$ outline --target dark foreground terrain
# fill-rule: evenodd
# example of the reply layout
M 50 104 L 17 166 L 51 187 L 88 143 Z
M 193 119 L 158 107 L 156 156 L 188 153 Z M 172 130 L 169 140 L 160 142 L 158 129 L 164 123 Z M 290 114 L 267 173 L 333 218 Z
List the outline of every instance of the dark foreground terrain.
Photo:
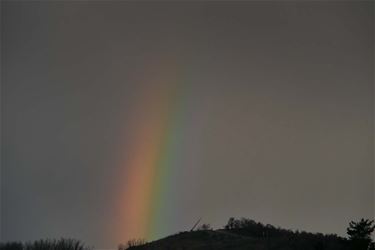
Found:
M 147 243 L 142 240 L 131 240 L 125 245 L 120 245 L 118 250 L 222 250 L 375 250 L 374 245 L 371 239 L 371 235 L 375 230 L 375 224 L 373 220 L 363 219 L 358 222 L 351 221 L 347 230 L 348 237 L 346 238 L 331 234 L 327 235 L 319 233 L 311 233 L 284 229 L 267 224 L 267 225 L 244 218 L 238 219 L 230 218 L 226 226 L 222 229 L 214 230 L 207 224 L 203 224 L 195 230 L 179 233 L 162 239 Z M 89 247 L 79 240 L 71 239 L 64 239 L 56 240 L 48 239 L 46 240 L 39 240 L 32 242 L 6 242 L 0 243 L 0 250 L 91 250 L 95 248 Z
M 155 241 L 149 243 L 145 243 L 141 241 L 130 241 L 127 246 L 120 247 L 120 250 L 124 249 L 135 250 L 373 250 L 375 246 L 371 242 L 371 234 L 375 228 L 372 221 L 366 220 L 362 220 L 358 223 L 352 222 L 348 228 L 348 238 L 340 237 L 336 235 L 327 235 L 319 233 L 310 233 L 277 228 L 271 225 L 265 225 L 245 218 L 239 219 L 231 218 L 223 229 L 213 230 L 206 227 L 195 231 L 183 232 Z
M 291 238 L 285 237 L 257 237 L 249 236 L 229 230 L 220 229 L 222 230 L 207 230 L 188 232 L 184 232 L 142 245 L 129 247 L 128 250 L 246 250 L 298 250 L 329 250 L 350 249 L 347 245 L 345 239 L 327 236 L 325 239 L 311 235 L 307 241 L 305 237 L 299 238 L 297 235 Z

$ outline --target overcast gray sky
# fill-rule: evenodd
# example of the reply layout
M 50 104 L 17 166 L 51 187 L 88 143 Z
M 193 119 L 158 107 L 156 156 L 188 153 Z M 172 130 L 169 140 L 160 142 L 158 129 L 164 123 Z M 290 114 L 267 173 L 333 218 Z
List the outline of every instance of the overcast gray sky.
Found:
M 127 239 L 128 235 L 119 236 L 118 200 L 124 200 L 128 190 L 119 190 L 119 183 L 127 181 L 128 164 L 119 164 L 119 159 L 128 157 L 135 142 L 129 139 L 135 116 L 150 116 L 138 99 L 138 93 L 152 85 L 164 84 L 148 75 L 151 67 L 161 68 L 163 77 L 175 80 L 184 93 L 183 108 L 176 110 L 179 124 L 179 136 L 168 154 L 176 158 L 171 165 L 174 170 L 167 180 L 168 195 L 160 201 L 172 216 L 162 217 L 165 223 L 158 233 L 162 236 L 190 228 L 199 217 L 215 227 L 223 226 L 229 217 L 246 217 L 287 228 L 343 234 L 348 223 L 351 219 L 374 218 L 373 111 L 374 27 L 374 3 L 370 1 L 344 2 L 177 2 L 95 2 L 1 1 L 1 240 L 30 240 L 48 237 L 76 237 L 96 246 L 110 248 Z

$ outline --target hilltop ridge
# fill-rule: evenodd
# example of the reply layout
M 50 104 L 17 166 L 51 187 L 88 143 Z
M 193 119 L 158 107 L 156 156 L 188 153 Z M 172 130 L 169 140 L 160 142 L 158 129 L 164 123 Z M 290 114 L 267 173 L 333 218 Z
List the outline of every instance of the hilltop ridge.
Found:
M 231 218 L 225 228 L 216 230 L 210 229 L 199 229 L 195 231 L 180 232 L 180 233 L 147 243 L 137 244 L 132 245 L 122 249 L 135 250 L 246 250 L 252 249 L 257 250 L 352 250 L 348 240 L 342 237 L 335 235 L 329 235 L 318 233 L 312 233 L 288 230 L 288 229 L 277 228 L 271 225 L 266 225 L 247 219 L 238 219 Z

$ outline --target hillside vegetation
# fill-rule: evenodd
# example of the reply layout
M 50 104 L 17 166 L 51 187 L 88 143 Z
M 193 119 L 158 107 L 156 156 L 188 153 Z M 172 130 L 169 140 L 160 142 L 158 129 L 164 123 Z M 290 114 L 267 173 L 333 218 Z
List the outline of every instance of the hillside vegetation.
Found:
M 205 228 L 196 231 L 184 232 L 155 241 L 148 243 L 139 241 L 137 245 L 135 241 L 130 242 L 127 246 L 120 247 L 119 250 L 125 249 L 134 250 L 363 250 L 374 249 L 374 246 L 368 233 L 359 237 L 346 239 L 333 234 L 329 235 L 318 233 L 312 233 L 289 230 L 275 227 L 271 225 L 267 225 L 244 218 L 240 219 L 231 218 L 223 229 L 214 230 Z M 375 228 L 372 224 L 374 222 L 367 220 L 363 220 L 358 223 L 352 222 L 348 229 L 348 233 L 354 231 L 359 232 L 368 225 L 371 233 Z
M 14 242 L 0 243 L 0 250 L 91 250 L 93 249 L 89 247 L 85 245 L 85 244 L 78 240 L 72 239 L 68 239 L 52 240 L 48 239 L 46 240 L 36 240 L 38 241 L 24 243 L 20 242 Z
M 148 243 L 141 239 L 128 241 L 127 245 L 120 245 L 118 250 L 375 250 L 374 244 L 371 239 L 371 235 L 375 230 L 375 226 L 374 221 L 362 219 L 358 222 L 350 222 L 347 231 L 348 237 L 346 238 L 332 234 L 328 235 L 319 233 L 312 233 L 288 230 L 277 227 L 267 224 L 267 225 L 244 218 L 240 219 L 230 218 L 227 224 L 223 229 L 214 230 L 207 224 L 200 225 L 198 229 L 180 233 L 158 240 Z M 87 246 L 79 240 L 69 239 L 61 239 L 59 240 L 39 240 L 32 242 L 12 242 L 0 243 L 0 250 L 92 250 L 93 248 Z

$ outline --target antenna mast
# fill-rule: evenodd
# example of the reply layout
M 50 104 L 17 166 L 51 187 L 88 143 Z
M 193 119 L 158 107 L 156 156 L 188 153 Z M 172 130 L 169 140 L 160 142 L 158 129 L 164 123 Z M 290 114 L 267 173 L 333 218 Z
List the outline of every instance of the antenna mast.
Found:
M 199 218 L 199 219 L 194 225 L 191 229 L 190 231 L 193 231 L 199 223 L 200 222 L 202 218 Z

